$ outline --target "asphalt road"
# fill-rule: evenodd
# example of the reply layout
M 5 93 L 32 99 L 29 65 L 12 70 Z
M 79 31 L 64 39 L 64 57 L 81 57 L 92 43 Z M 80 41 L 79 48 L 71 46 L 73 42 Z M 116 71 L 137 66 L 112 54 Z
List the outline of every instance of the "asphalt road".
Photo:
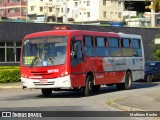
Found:
M 89 97 L 85 97 L 79 92 L 72 92 L 68 91 L 62 92 L 53 92 L 52 96 L 48 98 L 43 97 L 40 90 L 33 90 L 13 89 L 0 89 L 0 111 L 22 111 L 20 112 L 27 111 L 119 111 L 118 109 L 110 107 L 105 103 L 109 100 L 120 98 L 127 95 L 135 94 L 139 92 L 143 93 L 146 89 L 151 89 L 155 87 L 160 87 L 159 83 L 157 82 L 151 83 L 147 83 L 147 84 L 140 81 L 133 84 L 133 90 L 119 91 L 113 86 L 109 87 L 103 86 L 100 91 L 99 93 Z M 92 119 L 93 120 L 102 119 L 106 120 L 106 119 L 110 120 L 115 119 L 120 120 L 134 120 L 136 119 L 143 120 L 143 118 L 138 118 L 136 117 L 132 118 L 123 116 L 120 119 L 121 115 L 117 116 L 119 117 L 91 117 L 76 117 L 77 120 L 85 119 L 88 120 Z M 58 120 L 63 119 L 62 117 L 56 117 L 55 120 Z M 67 120 L 71 120 L 75 118 L 73 117 L 65 118 Z M 112 112 L 111 112 L 111 114 L 117 114 Z M 84 112 L 81 112 L 82 116 Z M 50 119 L 52 118 L 48 118 L 46 119 Z M 36 118 L 39 120 L 41 119 L 39 118 L 40 119 Z M 121 113 L 116 113 L 119 114 Z M 9 119 L 11 118 L 6 118 Z M 14 119 L 13 117 L 12 120 Z

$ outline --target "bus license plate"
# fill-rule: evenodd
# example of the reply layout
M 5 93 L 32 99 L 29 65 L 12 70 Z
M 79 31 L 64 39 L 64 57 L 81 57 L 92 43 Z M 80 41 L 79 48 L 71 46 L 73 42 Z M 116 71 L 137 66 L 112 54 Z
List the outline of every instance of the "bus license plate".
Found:
M 41 85 L 42 84 L 45 84 L 49 81 L 45 80 L 40 80 Z

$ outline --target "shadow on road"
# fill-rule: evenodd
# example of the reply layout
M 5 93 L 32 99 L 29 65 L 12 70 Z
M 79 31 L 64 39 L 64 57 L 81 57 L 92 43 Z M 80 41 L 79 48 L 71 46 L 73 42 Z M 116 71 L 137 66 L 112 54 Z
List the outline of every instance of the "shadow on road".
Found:
M 49 98 L 79 98 L 84 97 L 84 95 L 82 91 L 58 91 L 54 92 L 53 90 L 52 96 L 48 97 Z M 155 82 L 149 83 L 143 82 L 145 81 L 140 80 L 140 81 L 133 82 L 132 88 L 131 90 L 141 89 L 146 88 L 150 88 L 156 86 L 158 86 L 160 83 Z M 115 85 L 113 86 L 107 86 L 103 85 L 100 90 L 99 92 L 93 94 L 93 96 L 103 94 L 114 92 L 119 92 L 119 89 L 118 91 Z M 36 96 L 39 98 L 46 98 L 42 95 L 38 95 L 40 96 Z

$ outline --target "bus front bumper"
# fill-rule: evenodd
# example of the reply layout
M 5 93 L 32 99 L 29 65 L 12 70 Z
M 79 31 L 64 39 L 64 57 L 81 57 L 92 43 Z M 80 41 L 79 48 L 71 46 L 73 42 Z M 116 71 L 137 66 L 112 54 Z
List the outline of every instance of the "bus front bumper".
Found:
M 34 88 L 36 89 L 40 88 L 38 89 L 45 88 L 71 88 L 71 84 L 70 75 L 64 77 L 62 77 L 51 79 L 33 79 L 25 78 L 21 77 L 21 81 L 23 86 L 23 88 L 34 89 Z

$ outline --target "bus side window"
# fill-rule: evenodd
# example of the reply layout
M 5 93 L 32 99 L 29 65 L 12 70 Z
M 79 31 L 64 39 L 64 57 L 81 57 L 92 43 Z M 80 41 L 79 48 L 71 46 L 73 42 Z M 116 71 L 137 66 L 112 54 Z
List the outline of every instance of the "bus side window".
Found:
M 77 59 L 82 59 L 82 45 L 81 41 L 76 41 L 77 43 L 77 54 L 76 52 L 77 55 Z
M 71 66 L 74 66 L 82 62 L 83 61 L 82 48 L 82 42 L 79 40 L 74 40 L 74 42 L 72 42 L 76 45 L 75 49 L 77 50 L 74 50 L 74 54 L 72 55 L 71 56 Z M 71 53 L 73 53 L 72 51 Z M 73 47 L 73 46 L 72 45 L 72 47 Z
M 133 56 L 137 57 L 141 57 L 142 55 L 142 51 L 140 41 L 139 39 L 132 39 L 132 46 L 133 52 Z
M 133 56 L 132 55 L 131 41 L 131 39 L 129 38 L 122 38 L 121 41 L 122 52 L 122 56 L 129 57 Z
M 109 56 L 109 51 L 107 47 L 106 48 L 107 40 L 107 39 L 103 37 L 96 37 L 96 53 L 98 57 L 102 57 Z
M 73 40 L 75 41 L 72 41 L 71 49 L 71 53 L 72 59 L 82 59 L 82 45 L 81 41 L 77 40 Z
M 84 55 L 87 56 L 95 56 L 95 54 L 93 44 L 93 37 L 85 36 L 84 39 Z
M 121 49 L 119 43 L 119 39 L 117 38 L 109 37 L 108 39 L 110 51 L 110 56 L 114 56 L 112 57 L 117 56 L 121 56 Z

